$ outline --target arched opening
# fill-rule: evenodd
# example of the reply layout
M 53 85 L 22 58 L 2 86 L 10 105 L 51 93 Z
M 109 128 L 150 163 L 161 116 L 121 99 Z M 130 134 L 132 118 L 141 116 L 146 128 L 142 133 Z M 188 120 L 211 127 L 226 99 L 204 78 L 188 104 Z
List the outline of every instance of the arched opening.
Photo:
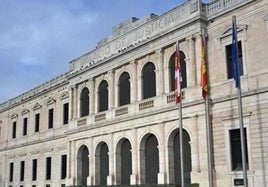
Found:
M 108 85 L 107 81 L 103 80 L 100 84 L 98 90 L 99 96 L 98 94 L 99 98 L 98 96 L 99 112 L 100 112 L 108 110 Z
M 116 153 L 116 172 L 117 184 L 126 185 L 130 185 L 130 177 L 132 173 L 132 158 L 131 149 L 131 145 L 128 139 L 124 138 L 120 140 L 117 146 Z
M 141 182 L 147 184 L 157 184 L 158 182 L 157 175 L 158 177 L 159 169 L 159 158 L 158 141 L 156 137 L 152 134 L 148 134 L 150 135 L 145 136 L 141 143 L 141 150 L 140 154 L 141 160 Z
M 181 88 L 186 88 L 187 86 L 187 75 L 186 68 L 185 55 L 181 50 L 179 53 L 180 60 L 181 74 L 182 77 Z M 170 91 L 174 91 L 175 87 L 175 82 L 174 84 L 175 76 L 175 53 L 177 52 L 174 52 L 170 58 L 169 63 L 169 72 L 170 82 L 169 80 L 170 84 Z
M 130 80 L 129 82 L 130 77 L 128 73 L 127 72 L 123 72 L 125 73 L 122 73 L 119 79 L 119 106 L 122 106 L 130 103 Z
M 89 153 L 88 148 L 84 145 L 83 145 L 79 148 L 77 158 L 77 184 L 83 186 L 87 186 L 87 178 L 89 175 Z
M 155 70 L 155 66 L 152 62 L 148 62 L 144 67 L 142 72 L 143 82 L 142 86 L 143 90 L 143 99 L 151 98 L 152 97 L 156 96 L 156 81 Z
M 81 93 L 80 96 L 80 117 L 83 117 L 88 115 L 89 113 L 89 92 L 88 88 L 84 88 Z
M 171 135 L 169 139 L 169 163 L 170 183 L 174 183 L 180 185 L 181 183 L 180 154 L 180 144 L 179 135 L 179 131 L 177 128 Z M 184 161 L 184 176 L 185 184 L 190 184 L 191 182 L 191 175 L 192 167 L 191 154 L 190 137 L 187 131 L 183 130 L 183 147 L 184 151 L 183 155 Z
M 107 185 L 107 177 L 109 174 L 109 164 L 108 147 L 106 143 L 104 142 L 100 142 L 97 147 L 95 153 L 95 179 L 96 185 Z

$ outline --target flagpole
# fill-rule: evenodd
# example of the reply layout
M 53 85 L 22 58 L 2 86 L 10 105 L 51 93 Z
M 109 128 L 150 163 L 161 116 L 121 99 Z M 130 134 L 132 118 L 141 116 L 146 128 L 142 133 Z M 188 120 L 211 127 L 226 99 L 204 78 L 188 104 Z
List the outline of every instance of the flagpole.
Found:
M 175 65 L 175 103 L 178 104 L 179 116 L 179 141 L 180 149 L 180 161 L 181 179 L 181 187 L 185 187 L 184 170 L 184 159 L 183 155 L 184 151 L 183 146 L 183 132 L 182 113 L 182 101 L 181 82 L 182 81 L 180 65 L 179 44 L 177 40 L 176 44 L 176 48 Z
M 236 68 L 235 74 L 236 72 L 236 78 L 235 76 L 233 77 L 237 79 L 236 81 L 235 79 L 236 83 L 237 90 L 238 104 L 239 121 L 240 127 L 240 136 L 241 146 L 242 158 L 243 176 L 244 187 L 246 187 L 248 186 L 247 181 L 247 175 L 246 158 L 245 139 L 244 133 L 243 120 L 242 100 L 241 93 L 241 87 L 239 70 L 237 61 L 238 57 L 238 52 L 237 54 L 238 49 L 237 40 L 237 33 L 236 20 L 236 16 L 234 16 L 232 17 L 233 25 L 233 35 L 235 39 L 235 43 L 233 40 L 233 42 L 235 45 L 236 52 L 233 57 L 236 58 L 232 60 L 235 60 L 237 69 Z
M 212 139 L 211 126 L 210 109 L 209 96 L 208 81 L 207 64 L 207 52 L 206 54 L 207 47 L 207 43 L 205 37 L 205 33 L 204 29 L 202 29 L 201 40 L 201 58 L 202 56 L 201 63 L 205 63 L 203 64 L 201 64 L 201 81 L 202 91 L 202 95 L 205 100 L 205 104 L 206 124 L 206 131 L 207 149 L 207 153 L 208 171 L 209 187 L 214 187 L 213 180 L 213 159 L 212 154 L 213 156 L 212 149 Z M 205 77 L 202 77 L 205 75 L 203 75 L 206 71 Z
M 209 100 L 209 96 L 207 95 L 205 99 L 205 105 L 206 119 L 206 123 L 207 139 L 207 148 L 208 156 L 207 154 L 208 168 L 209 185 L 209 187 L 213 187 L 214 186 L 213 181 L 213 171 L 212 150 L 212 145 L 211 132 L 210 117 L 210 113 Z
M 184 159 L 183 152 L 184 154 L 183 143 L 183 129 L 182 125 L 183 127 L 182 120 L 182 104 L 183 103 L 179 102 L 179 127 L 180 143 L 180 163 L 181 169 L 180 167 L 181 171 L 181 187 L 184 187 L 185 186 L 184 177 Z M 182 96 L 180 90 L 180 97 Z

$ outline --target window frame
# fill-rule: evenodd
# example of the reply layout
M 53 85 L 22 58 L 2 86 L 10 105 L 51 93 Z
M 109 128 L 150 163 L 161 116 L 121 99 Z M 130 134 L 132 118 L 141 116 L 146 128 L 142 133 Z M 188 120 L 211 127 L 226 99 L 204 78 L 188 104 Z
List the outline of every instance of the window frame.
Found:
M 62 118 L 63 122 L 63 125 L 67 125 L 69 122 L 69 102 L 67 102 L 63 104 L 63 120 Z
M 53 129 L 54 123 L 54 108 L 50 108 L 48 111 L 48 129 Z

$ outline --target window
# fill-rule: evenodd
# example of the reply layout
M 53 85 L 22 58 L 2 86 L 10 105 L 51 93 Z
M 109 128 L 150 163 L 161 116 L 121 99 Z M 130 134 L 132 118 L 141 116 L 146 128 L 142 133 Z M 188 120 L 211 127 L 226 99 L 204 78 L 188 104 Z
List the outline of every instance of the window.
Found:
M 123 72 L 125 73 L 122 73 L 119 79 L 119 106 L 122 106 L 130 103 L 130 83 L 129 81 L 130 77 L 128 73 L 127 72 Z
M 14 170 L 14 163 L 12 163 L 14 162 L 10 163 L 9 170 L 9 182 L 13 182 L 13 176 L 14 172 L 13 174 Z
M 51 128 L 53 128 L 53 113 L 54 113 L 53 109 L 49 109 L 48 116 L 48 126 L 49 130 Z
M 89 113 L 89 92 L 88 88 L 84 88 L 81 93 L 80 98 L 80 116 L 83 117 L 88 115 Z
M 20 164 L 20 181 L 24 181 L 24 177 L 25 165 L 25 161 L 21 161 Z
M 46 160 L 46 180 L 50 180 L 51 178 L 51 157 L 47 157 Z
M 226 53 L 227 69 L 227 75 L 228 79 L 234 78 L 233 77 L 233 70 L 232 53 L 232 44 L 231 44 L 227 46 L 226 47 Z M 243 66 L 242 49 L 242 45 L 241 41 L 238 41 L 238 62 L 237 60 L 238 66 L 238 71 L 240 76 L 243 75 L 244 75 Z
M 156 84 L 155 71 L 155 67 L 153 63 L 149 62 L 144 66 L 142 74 L 143 78 L 143 99 L 151 98 L 152 97 L 156 96 Z
M 38 113 L 36 114 L 35 115 L 35 132 L 39 132 L 40 120 L 40 114 Z
M 67 155 L 62 155 L 61 158 L 61 179 L 65 179 L 67 175 Z
M 1 134 L 2 130 L 1 129 L 1 125 L 0 128 L 0 141 L 1 139 Z
M 23 136 L 27 135 L 27 127 L 28 123 L 27 125 L 28 121 L 28 118 L 24 118 L 23 121 Z
M 181 71 L 182 80 L 181 84 L 181 88 L 186 88 L 187 86 L 187 75 L 186 68 L 185 55 L 181 50 L 179 53 Z M 170 77 L 169 75 L 170 79 L 170 91 L 174 91 L 175 87 L 175 82 L 174 84 L 175 78 L 175 59 L 176 53 L 173 53 L 173 54 L 170 59 L 169 62 L 169 71 Z
M 33 159 L 32 162 L 32 181 L 36 181 L 37 179 L 37 159 Z
M 69 103 L 65 103 L 63 106 L 63 124 L 68 124 L 69 116 Z
M 230 130 L 230 134 L 231 152 L 231 156 L 232 170 L 234 171 L 238 171 L 242 170 L 242 153 L 241 148 L 240 133 L 240 129 L 232 129 L 234 130 Z M 246 128 L 244 128 L 244 133 L 245 139 L 244 137 L 245 142 L 246 160 L 247 170 L 248 168 L 248 158 L 247 143 Z
M 13 139 L 16 138 L 16 121 L 14 121 L 12 127 L 12 137 Z
M 98 94 L 99 111 L 100 112 L 107 110 L 108 110 L 108 85 L 107 81 L 103 80 L 100 84 L 98 89 L 99 95 Z

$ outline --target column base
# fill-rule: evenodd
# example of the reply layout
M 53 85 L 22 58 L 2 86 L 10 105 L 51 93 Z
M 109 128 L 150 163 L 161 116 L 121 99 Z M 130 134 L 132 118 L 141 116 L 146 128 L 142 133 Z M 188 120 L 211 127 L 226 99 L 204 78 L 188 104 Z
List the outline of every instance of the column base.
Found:
M 158 173 L 158 184 L 166 184 L 167 182 L 167 180 L 166 173 Z
M 67 179 L 66 182 L 66 186 L 71 186 L 75 185 L 75 181 L 73 177 L 71 177 Z
M 135 185 L 138 184 L 137 177 L 137 175 L 133 174 L 135 175 L 131 175 L 130 178 L 130 183 L 131 185 Z
M 113 177 L 114 176 L 111 175 L 107 176 L 107 185 L 113 185 Z

